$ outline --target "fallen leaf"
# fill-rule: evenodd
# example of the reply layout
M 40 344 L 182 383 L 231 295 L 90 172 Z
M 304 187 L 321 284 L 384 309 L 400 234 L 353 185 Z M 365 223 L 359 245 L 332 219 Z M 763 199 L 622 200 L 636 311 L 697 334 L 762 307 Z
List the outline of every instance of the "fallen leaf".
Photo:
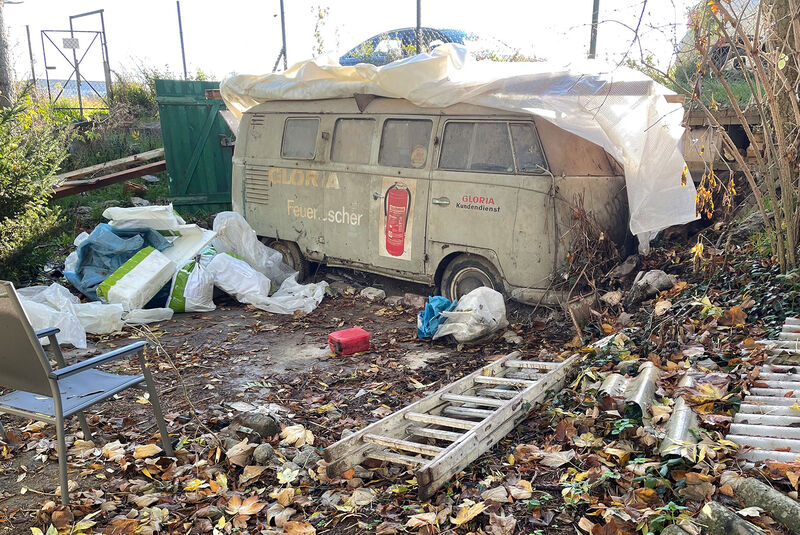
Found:
M 757 517 L 761 515 L 765 510 L 759 507 L 753 506 L 752 507 L 748 507 L 738 510 L 737 513 L 742 516 L 747 517 Z
M 450 517 L 450 521 L 455 525 L 459 526 L 468 522 L 474 518 L 486 509 L 486 505 L 483 501 L 475 503 L 470 500 L 464 500 L 459 509 L 455 517 Z
M 672 306 L 671 301 L 667 300 L 663 300 L 657 302 L 654 308 L 654 312 L 656 316 L 661 316 L 665 314 Z
M 508 493 L 504 486 L 499 486 L 494 488 L 489 489 L 481 493 L 481 498 L 486 501 L 505 502 L 509 501 Z
M 302 446 L 306 444 L 313 445 L 314 443 L 314 436 L 310 430 L 305 429 L 305 426 L 299 425 L 286 426 L 281 432 L 280 436 L 282 439 L 280 444 L 287 445 L 292 445 L 298 447 Z
M 293 470 L 289 468 L 286 468 L 277 474 L 278 480 L 280 484 L 288 484 L 293 482 L 297 478 L 299 474 L 299 470 Z
M 285 523 L 283 527 L 284 531 L 287 535 L 316 535 L 316 530 L 311 524 L 307 522 L 290 521 Z
M 410 517 L 405 525 L 408 528 L 417 528 L 425 526 L 436 526 L 436 516 L 437 516 L 435 512 L 430 512 L 428 513 L 423 513 L 414 515 Z
M 163 451 L 158 445 L 154 444 L 146 444 L 148 445 L 137 446 L 134 450 L 134 459 L 140 459 L 152 457 Z
M 255 465 L 249 465 L 244 467 L 242 474 L 239 479 L 239 484 L 243 486 L 250 482 L 252 480 L 257 479 L 269 468 L 265 466 Z
M 575 457 L 576 453 L 574 450 L 567 450 L 558 452 L 546 453 L 539 462 L 546 466 L 555 468 L 568 463 Z
M 271 498 L 276 499 L 279 504 L 285 507 L 289 506 L 293 500 L 295 493 L 294 489 L 291 487 L 285 487 L 287 488 L 273 490 L 269 495 Z
M 251 455 L 256 446 L 255 444 L 250 444 L 247 438 L 246 438 L 228 450 L 226 455 L 228 459 L 232 464 L 242 467 L 247 465 Z
M 512 516 L 501 516 L 491 512 L 490 517 L 490 531 L 492 535 L 513 535 L 516 525 L 516 519 Z
M 508 487 L 508 491 L 514 499 L 529 499 L 532 495 L 532 486 L 530 482 L 525 480 L 519 480 L 515 485 Z

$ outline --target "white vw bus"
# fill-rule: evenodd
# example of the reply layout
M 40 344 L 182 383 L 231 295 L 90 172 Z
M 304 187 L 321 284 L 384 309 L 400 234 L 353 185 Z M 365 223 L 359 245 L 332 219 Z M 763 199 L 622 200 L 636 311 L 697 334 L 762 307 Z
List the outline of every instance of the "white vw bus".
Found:
M 547 295 L 558 267 L 567 255 L 577 200 L 616 242 L 626 238 L 628 213 L 624 177 L 620 165 L 599 146 L 539 118 L 464 104 L 439 109 L 418 107 L 404 100 L 358 95 L 352 98 L 305 101 L 271 101 L 251 108 L 242 117 L 233 160 L 233 206 L 269 245 L 283 253 L 287 262 L 305 275 L 309 261 L 356 269 L 438 286 L 443 295 L 453 300 L 479 286 L 490 286 L 522 302 L 537 302 Z

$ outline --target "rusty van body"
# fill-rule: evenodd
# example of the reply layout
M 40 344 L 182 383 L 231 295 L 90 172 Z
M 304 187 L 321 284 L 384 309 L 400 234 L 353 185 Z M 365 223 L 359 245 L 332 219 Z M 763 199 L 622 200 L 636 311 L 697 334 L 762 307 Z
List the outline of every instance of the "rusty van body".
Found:
M 440 108 L 422 108 L 400 99 L 358 97 L 307 101 L 271 101 L 252 107 L 242 117 L 233 160 L 232 204 L 264 240 L 283 253 L 287 262 L 302 272 L 310 260 L 438 286 L 444 296 L 454 299 L 481 285 L 488 285 L 520 301 L 536 302 L 547 296 L 560 263 L 567 255 L 577 203 L 603 228 L 607 237 L 621 242 L 627 234 L 628 208 L 622 167 L 601 147 L 539 118 L 466 104 Z

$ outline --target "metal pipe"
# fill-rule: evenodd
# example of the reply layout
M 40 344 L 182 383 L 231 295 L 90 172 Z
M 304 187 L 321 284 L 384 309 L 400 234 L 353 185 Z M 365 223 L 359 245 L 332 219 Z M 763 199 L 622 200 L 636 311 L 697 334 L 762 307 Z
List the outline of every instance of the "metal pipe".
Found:
M 416 41 L 416 54 L 420 54 L 421 50 L 421 0 L 417 0 L 417 10 L 415 35 Z
M 29 25 L 26 25 L 26 31 L 30 62 L 31 67 L 31 71 L 32 83 L 36 86 L 36 79 L 34 65 L 34 59 L 32 49 L 32 45 L 31 41 Z
M 79 61 L 77 55 L 76 48 L 73 47 L 72 50 L 73 55 L 75 72 L 76 76 L 77 94 L 78 97 L 80 117 L 83 121 L 84 117 L 82 100 L 81 85 L 81 81 L 79 67 Z M 73 17 L 70 17 L 70 36 L 74 39 Z
M 46 80 L 48 95 L 48 99 L 51 105 L 53 103 L 50 85 L 48 68 L 46 54 L 45 43 L 44 39 L 45 35 L 45 31 L 43 29 L 40 33 L 42 44 L 43 55 L 43 59 L 45 70 Z
M 588 57 L 590 59 L 594 59 L 596 56 L 597 32 L 598 28 L 599 8 L 599 0 L 594 0 L 593 3 L 592 19 L 590 41 L 590 45 Z
M 282 52 L 283 58 L 284 70 L 288 69 L 287 51 L 286 42 L 285 19 L 284 4 L 284 0 L 280 0 L 281 27 L 282 39 Z
M 106 82 L 106 92 L 109 103 L 113 100 L 113 90 L 111 76 L 110 64 L 107 45 L 107 37 L 104 22 L 104 10 L 100 9 L 99 11 L 101 22 L 102 39 L 101 44 L 104 55 L 104 71 Z
M 182 22 L 180 6 L 180 1 L 176 0 L 177 12 L 179 31 L 182 59 L 184 78 L 185 81 L 188 77 L 187 72 L 184 42 L 182 27 Z

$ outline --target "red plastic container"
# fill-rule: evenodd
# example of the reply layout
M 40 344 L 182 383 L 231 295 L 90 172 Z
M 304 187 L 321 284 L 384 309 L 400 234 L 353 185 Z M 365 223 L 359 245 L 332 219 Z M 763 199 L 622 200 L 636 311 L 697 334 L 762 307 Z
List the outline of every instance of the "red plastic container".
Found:
M 369 350 L 370 346 L 370 334 L 366 331 L 358 327 L 355 327 L 338 331 L 329 334 L 328 342 L 331 350 L 338 355 L 349 355 Z

